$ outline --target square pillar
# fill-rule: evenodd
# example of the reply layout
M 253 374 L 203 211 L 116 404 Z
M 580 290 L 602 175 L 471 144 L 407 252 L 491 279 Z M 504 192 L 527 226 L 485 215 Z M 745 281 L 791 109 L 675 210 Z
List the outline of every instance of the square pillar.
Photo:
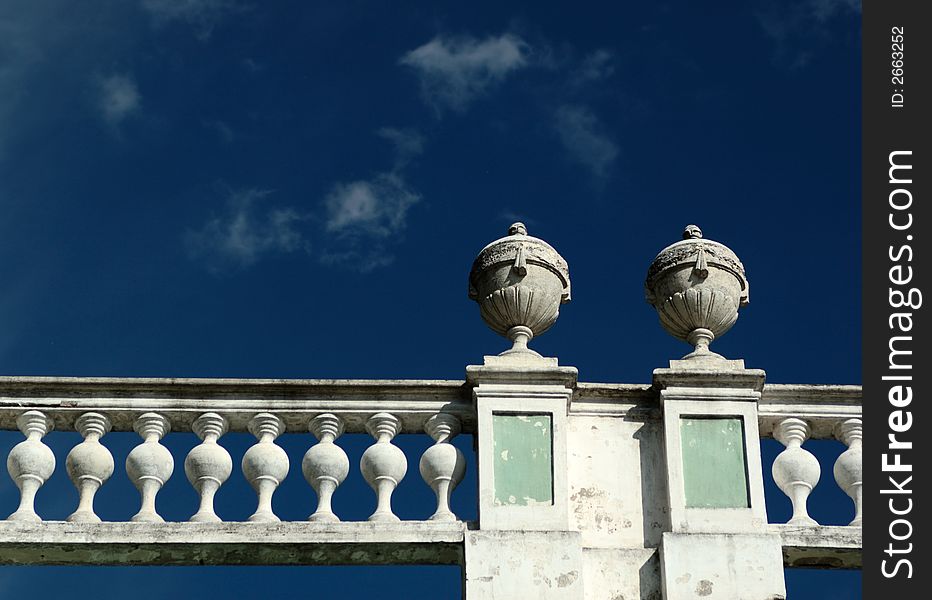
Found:
M 779 536 L 768 533 L 758 423 L 758 404 L 765 377 L 765 371 L 745 368 L 742 360 L 671 361 L 671 368 L 654 370 L 654 386 L 660 391 L 670 522 L 661 544 L 661 568 L 665 600 L 679 600 L 689 598 L 767 600 L 785 597 L 781 541 Z
M 478 424 L 477 432 L 479 528 L 468 532 L 465 540 L 464 591 L 469 600 L 508 598 L 534 598 L 540 600 L 583 600 L 583 555 L 580 532 L 570 530 L 567 461 L 568 410 L 577 378 L 577 369 L 570 367 L 559 367 L 555 358 L 512 356 L 485 357 L 484 365 L 467 367 L 467 383 L 472 385 Z
M 467 382 L 473 386 L 473 398 L 477 415 L 477 440 L 479 499 L 479 526 L 483 530 L 566 531 L 569 527 L 567 460 L 567 414 L 578 372 L 574 367 L 559 367 L 555 359 L 537 358 L 485 357 L 485 365 L 467 367 Z

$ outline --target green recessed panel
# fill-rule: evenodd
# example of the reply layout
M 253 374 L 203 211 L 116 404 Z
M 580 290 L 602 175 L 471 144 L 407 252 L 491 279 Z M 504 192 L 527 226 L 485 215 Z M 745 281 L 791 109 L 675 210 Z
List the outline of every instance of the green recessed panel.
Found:
M 749 504 L 743 425 L 741 418 L 682 418 L 680 424 L 686 504 L 687 508 L 748 508 Z
M 498 505 L 527 506 L 553 505 L 552 447 L 552 419 L 550 414 L 538 415 L 492 414 L 493 435 L 494 503 Z

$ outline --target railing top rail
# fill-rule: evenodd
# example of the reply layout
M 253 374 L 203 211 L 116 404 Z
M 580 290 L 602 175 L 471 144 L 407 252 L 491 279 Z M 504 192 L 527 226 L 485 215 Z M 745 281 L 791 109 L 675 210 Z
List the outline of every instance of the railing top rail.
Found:
M 469 396 L 463 380 L 297 379 L 190 378 L 130 377 L 60 377 L 38 376 L 0 376 L 0 396 L 52 396 L 165 397 L 175 398 L 200 397 L 206 394 L 221 397 L 237 397 L 276 398 L 305 397 L 309 394 L 339 397 L 362 396 L 369 398 L 390 400 L 396 397 L 434 395 L 452 401 Z
M 835 428 L 839 422 L 853 418 L 862 418 L 862 387 L 858 385 L 767 384 L 764 388 L 759 405 L 760 435 L 767 437 L 771 436 L 776 423 L 788 417 L 793 417 L 805 420 L 811 428 L 811 438 L 833 438 Z
M 206 411 L 223 412 L 232 431 L 245 431 L 248 422 L 257 412 L 271 412 L 283 419 L 289 432 L 306 432 L 309 419 L 324 412 L 337 412 L 344 419 L 347 432 L 362 432 L 367 418 L 376 412 L 389 411 L 401 419 L 404 432 L 420 432 L 427 419 L 439 412 L 449 412 L 459 417 L 466 432 L 473 431 L 475 421 L 468 390 L 463 381 L 433 380 L 375 380 L 152 378 L 64 377 L 0 377 L 0 429 L 16 429 L 15 418 L 27 407 L 48 412 L 57 429 L 72 429 L 78 416 L 87 410 L 107 413 L 115 431 L 132 431 L 134 418 L 144 412 L 157 412 L 168 418 L 174 430 L 189 431 L 192 421 Z
M 402 420 L 404 432 L 420 431 L 426 419 L 438 412 L 449 412 L 459 417 L 467 434 L 476 427 L 469 384 L 461 380 L 291 379 L 68 377 L 0 376 L 0 429 L 16 429 L 15 420 L 24 408 L 48 409 L 57 429 L 72 429 L 77 415 L 92 410 L 108 412 L 116 431 L 132 431 L 132 419 L 143 411 L 156 411 L 166 415 L 175 429 L 189 431 L 191 423 L 203 411 L 223 411 L 234 431 L 245 431 L 247 421 L 258 411 L 278 413 L 290 431 L 305 431 L 309 417 L 324 412 L 338 412 L 346 419 L 347 431 L 363 432 L 365 419 L 376 411 L 391 411 Z M 854 385 L 765 384 L 760 402 L 761 435 L 770 436 L 775 422 L 789 416 L 806 419 L 813 425 L 813 437 L 831 437 L 831 426 L 839 420 L 861 416 L 862 388 Z M 657 390 L 648 384 L 604 383 L 576 383 L 571 413 L 646 419 L 658 417 Z

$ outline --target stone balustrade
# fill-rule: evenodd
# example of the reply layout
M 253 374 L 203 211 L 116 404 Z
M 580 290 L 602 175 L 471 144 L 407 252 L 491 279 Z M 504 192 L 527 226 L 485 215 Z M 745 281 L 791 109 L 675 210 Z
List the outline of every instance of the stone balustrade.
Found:
M 118 555 L 122 564 L 463 564 L 463 543 L 477 523 L 464 523 L 450 508 L 450 498 L 467 469 L 475 469 L 477 462 L 449 443 L 459 432 L 474 436 L 475 447 L 481 447 L 473 383 L 460 381 L 386 381 L 153 379 L 0 377 L 0 428 L 24 436 L 8 455 L 8 472 L 22 493 L 19 506 L 0 526 L 0 562 L 105 564 Z M 757 403 L 760 437 L 777 439 L 785 449 L 768 468 L 794 508 L 789 522 L 766 526 L 782 538 L 785 565 L 856 567 L 860 564 L 860 495 L 861 387 L 766 384 Z M 610 431 L 624 423 L 643 423 L 644 432 L 656 431 L 664 417 L 658 388 L 649 385 L 572 382 L 567 418 L 587 430 Z M 60 464 L 44 441 L 67 430 L 81 434 L 63 462 L 79 497 L 66 522 L 44 521 L 42 486 Z M 661 439 L 644 433 L 639 450 L 605 441 L 613 456 L 599 458 L 600 464 L 617 466 L 622 474 L 641 464 L 641 477 L 665 477 L 663 464 L 651 462 Z M 129 522 L 112 522 L 94 509 L 94 497 L 108 494 L 108 480 L 126 477 L 139 490 L 138 509 Z M 831 522 L 851 525 L 820 525 L 808 514 L 807 499 L 816 485 L 827 485 L 827 472 L 852 499 L 851 507 Z M 339 487 L 355 468 L 372 489 L 369 521 L 340 522 Z M 198 493 L 185 522 L 165 523 L 158 511 L 158 498 L 166 482 L 181 475 Z M 227 509 L 215 503 L 217 491 L 231 478 L 244 478 L 255 492 L 254 509 L 246 522 L 220 522 Z M 272 501 L 285 477 L 305 478 L 307 520 L 280 522 Z M 398 486 L 429 485 L 437 501 L 414 521 L 399 521 L 391 499 Z M 584 540 L 598 532 L 598 511 L 587 525 L 590 488 L 580 482 L 569 493 L 570 529 L 581 528 Z M 833 464 L 820 464 L 807 448 L 811 439 L 835 439 L 847 447 Z M 633 520 L 652 511 L 665 486 L 650 484 L 639 492 L 645 507 L 612 518 Z M 223 445 L 229 432 L 248 433 L 254 440 L 237 466 Z M 139 442 L 124 456 L 114 456 L 107 447 L 110 431 L 135 432 Z M 427 435 L 434 443 L 418 456 L 406 455 L 396 445 L 398 435 Z M 371 439 L 357 466 L 340 446 L 347 433 L 366 435 Z M 199 443 L 184 455 L 173 455 L 163 443 L 182 432 L 197 435 Z M 300 436 L 307 453 L 288 456 L 280 446 L 282 436 Z M 131 556 L 106 553 L 127 542 L 139 551 Z M 579 439 L 570 442 L 570 454 L 583 458 L 586 454 Z M 591 472 L 590 478 L 613 480 L 616 474 Z M 646 529 L 642 543 L 649 547 L 657 542 Z M 612 541 L 598 533 L 591 543 L 601 545 Z M 412 479 L 409 471 L 417 464 L 421 477 Z M 475 488 L 455 492 L 476 498 Z
M 11 521 L 41 522 L 41 502 L 37 503 L 37 494 L 56 468 L 56 457 L 42 439 L 53 431 L 77 430 L 83 438 L 67 455 L 66 469 L 79 494 L 78 505 L 68 522 L 101 523 L 94 509 L 94 497 L 115 473 L 115 458 L 107 448 L 105 435 L 111 431 L 136 431 L 141 441 L 125 458 L 125 474 L 140 492 L 139 509 L 132 522 L 164 523 L 155 505 L 162 486 L 176 474 L 176 463 L 183 463 L 185 476 L 199 496 L 199 505 L 188 520 L 194 523 L 221 523 L 214 504 L 215 494 L 234 472 L 233 461 L 222 440 L 228 431 L 249 432 L 257 439 L 242 458 L 241 472 L 257 494 L 256 509 L 249 522 L 279 522 L 271 504 L 274 493 L 289 472 L 289 457 L 275 441 L 282 434 L 305 434 L 310 446 L 301 463 L 301 472 L 319 499 L 309 521 L 339 522 L 332 506 L 332 495 L 350 472 L 350 462 L 338 441 L 343 432 L 368 433 L 374 440 L 358 464 L 362 474 L 374 491 L 376 508 L 369 521 L 398 522 L 390 501 L 395 488 L 402 483 L 411 461 L 419 465 L 424 482 L 436 493 L 436 510 L 423 516 L 432 521 L 457 521 L 448 500 L 463 478 L 466 462 L 462 452 L 448 442 L 461 431 L 472 432 L 475 421 L 470 406 L 462 400 L 462 382 L 285 381 L 29 378 L 0 378 L 0 429 L 19 429 L 26 438 L 9 453 L 8 472 L 22 494 L 19 508 L 7 518 Z M 400 433 L 428 434 L 436 442 L 420 457 L 407 457 L 392 441 Z M 173 456 L 161 441 L 173 432 L 194 432 L 201 442 L 183 457 Z
M 792 502 L 793 514 L 788 525 L 814 526 L 819 524 L 808 514 L 807 498 L 822 478 L 822 467 L 814 455 L 804 447 L 809 439 L 833 439 L 847 446 L 828 471 L 833 473 L 835 482 L 852 500 L 852 516 L 849 525 L 858 527 L 861 523 L 861 441 L 862 437 L 861 390 L 859 386 L 771 386 L 766 387 L 760 405 L 759 414 L 762 436 L 774 438 L 785 447 L 773 463 L 772 470 L 774 481 Z
M 154 506 L 159 490 L 174 473 L 176 460 L 159 441 L 171 432 L 193 431 L 202 441 L 182 460 L 186 476 L 199 495 L 201 504 L 190 519 L 195 522 L 218 522 L 212 498 L 233 471 L 232 460 L 221 443 L 227 431 L 249 431 L 257 441 L 244 455 L 240 469 L 257 493 L 257 509 L 249 521 L 277 522 L 270 500 L 289 470 L 289 458 L 274 441 L 284 433 L 314 434 L 300 468 L 319 501 L 310 521 L 339 521 L 330 504 L 334 492 L 350 472 L 349 460 L 337 442 L 344 432 L 370 434 L 374 442 L 364 455 L 359 468 L 376 493 L 377 507 L 370 520 L 397 520 L 391 508 L 391 494 L 404 478 L 411 461 L 416 461 L 424 479 L 438 497 L 432 520 L 456 520 L 449 508 L 449 497 L 463 476 L 465 456 L 448 442 L 460 432 L 475 433 L 475 415 L 465 383 L 458 381 L 385 381 L 36 378 L 0 378 L 0 429 L 19 429 L 26 438 L 12 450 L 8 460 L 9 473 L 21 491 L 21 504 L 8 520 L 36 522 L 35 495 L 57 466 L 55 457 L 41 439 L 52 431 L 76 430 L 84 438 L 66 457 L 67 472 L 79 492 L 79 503 L 69 522 L 100 522 L 93 509 L 93 498 L 114 472 L 114 459 L 104 443 L 108 431 L 135 431 L 142 439 L 125 459 L 125 473 L 140 492 L 140 508 L 133 522 L 162 522 Z M 859 386 L 769 385 L 765 387 L 760 403 L 760 434 L 780 441 L 785 447 L 772 466 L 773 478 L 794 505 L 789 525 L 817 526 L 807 511 L 807 497 L 822 478 L 823 468 L 805 446 L 809 439 L 835 439 L 848 446 L 830 470 L 839 486 L 852 498 L 852 526 L 861 524 L 861 411 Z M 636 414 L 657 419 L 656 394 L 647 386 L 578 383 L 570 412 L 610 417 Z M 391 441 L 401 432 L 429 434 L 436 443 L 421 457 L 406 457 Z
M 794 385 L 767 385 L 759 406 L 760 432 L 763 437 L 771 437 L 785 446 L 773 462 L 771 470 L 774 481 L 792 504 L 792 515 L 786 524 L 778 527 L 784 537 L 784 555 L 787 564 L 802 566 L 815 563 L 824 566 L 860 566 L 862 498 L 862 419 L 860 386 Z M 822 526 L 808 513 L 808 499 L 813 490 L 819 485 L 837 485 L 852 501 L 845 513 L 834 516 L 834 522 L 845 522 L 847 526 Z M 815 455 L 806 448 L 806 442 L 813 439 L 836 440 L 844 448 L 833 464 L 820 464 Z

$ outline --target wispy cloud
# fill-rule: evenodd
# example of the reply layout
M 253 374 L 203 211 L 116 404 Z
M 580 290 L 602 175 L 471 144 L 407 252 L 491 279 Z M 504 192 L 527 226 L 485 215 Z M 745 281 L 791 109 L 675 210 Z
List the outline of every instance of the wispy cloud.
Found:
M 424 137 L 417 131 L 410 129 L 403 129 L 387 127 L 383 127 L 376 132 L 378 136 L 390 142 L 394 145 L 395 154 L 394 159 L 394 171 L 399 171 L 408 165 L 410 161 L 418 156 L 423 152 L 425 141 Z
M 217 136 L 220 141 L 228 144 L 233 142 L 236 137 L 236 134 L 231 126 L 224 121 L 216 119 L 203 121 L 203 126 L 208 129 L 212 130 Z
M 415 70 L 419 76 L 423 99 L 440 113 L 445 109 L 461 112 L 465 110 L 471 102 L 505 79 L 508 75 L 528 64 L 529 47 L 520 37 L 507 33 L 496 37 L 491 37 L 481 40 L 471 37 L 438 37 L 406 54 L 400 59 L 400 63 Z
M 861 0 L 804 0 L 786 1 L 762 0 L 754 13 L 760 26 L 774 44 L 774 62 L 795 69 L 808 65 L 819 44 L 831 38 L 828 25 L 832 19 L 854 16 L 861 14 Z
M 417 131 L 383 127 L 376 134 L 394 144 L 393 168 L 389 171 L 377 173 L 368 179 L 335 183 L 323 202 L 326 216 L 325 229 L 332 242 L 320 257 L 325 264 L 348 266 L 364 272 L 388 264 L 393 261 L 390 245 L 406 228 L 409 210 L 423 198 L 407 181 L 403 170 L 423 151 L 424 139 Z
M 833 16 L 838 13 L 844 13 L 848 12 L 861 14 L 861 0 L 810 0 L 813 16 L 818 20 L 823 21 Z
M 222 18 L 232 12 L 239 12 L 244 10 L 244 6 L 236 0 L 141 0 L 141 6 L 151 17 L 155 25 L 160 26 L 175 22 L 179 22 L 189 25 L 193 28 L 198 39 L 202 41 L 207 41 Z
M 98 106 L 104 119 L 112 126 L 118 126 L 129 116 L 140 109 L 141 97 L 136 84 L 132 78 L 126 75 L 113 74 L 100 80 L 99 85 Z
M 612 166 L 618 155 L 618 147 L 606 131 L 602 123 L 589 108 L 579 105 L 563 105 L 555 112 L 554 127 L 561 142 L 571 159 L 588 169 L 598 183 L 603 183 L 610 174 Z
M 190 257 L 204 263 L 211 271 L 220 272 L 233 268 L 243 268 L 251 266 L 265 256 L 280 253 L 287 253 L 307 248 L 308 244 L 304 235 L 296 226 L 306 218 L 292 208 L 269 207 L 260 205 L 270 194 L 266 189 L 230 190 L 224 213 L 212 216 L 200 230 L 186 232 L 185 240 Z
M 614 62 L 614 56 L 608 51 L 604 49 L 599 49 L 585 56 L 577 68 L 575 68 L 572 78 L 572 82 L 577 85 L 599 81 L 608 78 L 613 74 L 615 69 Z
M 265 258 L 302 250 L 310 255 L 310 237 L 315 240 L 315 259 L 322 264 L 366 272 L 393 262 L 392 247 L 406 228 L 409 209 L 421 200 L 421 195 L 407 182 L 404 171 L 423 151 L 424 139 L 416 130 L 385 127 L 375 133 L 393 145 L 392 168 L 367 178 L 334 183 L 318 204 L 319 210 L 314 214 L 289 207 L 266 206 L 270 192 L 262 189 L 228 190 L 225 209 L 214 215 L 200 228 L 186 231 L 185 243 L 190 257 L 217 274 L 253 266 Z
M 378 174 L 371 179 L 336 184 L 326 198 L 325 203 L 327 212 L 326 229 L 332 233 L 351 236 L 360 234 L 382 238 L 398 233 L 405 228 L 408 209 L 420 200 L 420 195 L 411 189 L 400 174 L 393 172 Z

